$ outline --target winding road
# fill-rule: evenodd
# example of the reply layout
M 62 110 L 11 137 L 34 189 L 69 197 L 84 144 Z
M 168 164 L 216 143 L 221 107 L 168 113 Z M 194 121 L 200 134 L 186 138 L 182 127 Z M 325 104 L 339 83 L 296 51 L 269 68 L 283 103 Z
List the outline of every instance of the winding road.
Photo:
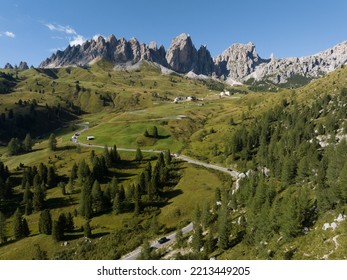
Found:
M 236 179 L 238 178 L 239 174 L 237 171 L 216 165 L 203 162 L 189 157 L 184 155 L 172 154 L 172 156 L 186 162 L 197 165 L 206 167 L 207 168 L 217 170 L 228 174 Z M 82 127 L 82 129 L 74 134 L 71 139 L 74 144 L 86 147 L 102 148 L 106 147 L 105 146 L 93 144 L 88 143 L 88 144 L 78 141 L 79 135 L 89 129 L 89 123 L 87 122 L 76 124 Z M 158 241 L 154 241 L 150 242 L 150 246 L 154 248 L 161 248 L 170 244 L 174 242 L 176 238 L 176 232 L 173 232 L 165 237 L 169 240 L 164 243 L 160 244 Z M 140 255 L 141 251 L 141 247 L 138 248 L 124 256 L 120 259 L 127 260 L 136 260 Z M 191 223 L 182 229 L 183 235 L 188 233 L 193 230 L 193 224 Z M 141 150 L 142 152 L 147 153 L 160 153 L 165 152 L 160 150 Z M 131 151 L 136 152 L 136 149 L 132 148 L 123 148 L 117 147 L 117 150 L 122 151 Z

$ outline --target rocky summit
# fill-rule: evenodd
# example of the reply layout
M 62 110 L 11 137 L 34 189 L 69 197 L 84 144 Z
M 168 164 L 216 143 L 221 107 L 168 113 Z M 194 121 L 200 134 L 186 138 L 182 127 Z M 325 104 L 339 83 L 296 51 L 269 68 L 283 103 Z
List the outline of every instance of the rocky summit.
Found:
M 81 65 L 92 64 L 101 59 L 105 59 L 117 65 L 129 66 L 142 61 L 153 62 L 181 74 L 186 74 L 192 72 L 199 75 L 213 76 L 232 84 L 236 82 L 245 82 L 251 79 L 258 81 L 265 79 L 277 84 L 285 83 L 291 78 L 298 75 L 309 79 L 317 78 L 338 68 L 347 63 L 347 41 L 337 45 L 325 51 L 310 56 L 286 58 L 270 58 L 264 59 L 259 56 L 253 43 L 243 44 L 234 44 L 213 59 L 206 46 L 201 46 L 198 50 L 194 45 L 190 36 L 184 33 L 173 39 L 167 51 L 162 45 L 158 48 L 156 43 L 152 42 L 148 45 L 141 43 L 135 38 L 127 40 L 123 38 L 118 39 L 112 34 L 106 39 L 101 36 L 97 38 L 87 41 L 81 45 L 69 46 L 63 51 L 58 51 L 40 64 L 40 68 L 54 68 Z

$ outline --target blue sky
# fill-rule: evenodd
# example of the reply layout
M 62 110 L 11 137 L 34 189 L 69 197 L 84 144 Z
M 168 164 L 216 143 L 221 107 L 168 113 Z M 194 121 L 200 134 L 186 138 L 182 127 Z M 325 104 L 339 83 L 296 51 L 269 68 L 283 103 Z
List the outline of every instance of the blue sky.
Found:
M 178 0 L 173 1 L 163 0 L 127 0 L 123 1 L 111 0 L 85 1 L 62 0 L 58 1 L 36 0 L 0 0 L 0 68 L 7 62 L 18 64 L 21 59 L 37 67 L 39 63 L 58 49 L 65 49 L 71 42 L 77 43 L 99 34 L 106 36 L 113 33 L 117 38 L 124 37 L 128 39 L 135 37 L 141 42 L 148 43 L 153 40 L 167 48 L 173 38 L 183 32 L 190 34 L 196 48 L 205 43 L 212 55 L 216 56 L 232 44 L 254 42 L 261 57 L 268 58 L 272 52 L 277 57 L 302 56 L 312 54 L 328 48 L 347 39 L 347 1 L 343 0 L 322 1 L 318 0 L 293 0 L 289 1 L 271 0 L 229 0 L 200 1 Z

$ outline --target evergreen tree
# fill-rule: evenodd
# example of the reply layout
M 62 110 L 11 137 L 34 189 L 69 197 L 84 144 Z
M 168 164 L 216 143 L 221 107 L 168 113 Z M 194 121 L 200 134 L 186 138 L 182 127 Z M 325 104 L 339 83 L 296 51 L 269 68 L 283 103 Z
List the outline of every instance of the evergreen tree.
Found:
M 74 224 L 73 215 L 69 212 L 66 217 L 66 226 L 65 228 L 67 232 L 73 232 L 74 230 Z
M 204 251 L 207 255 L 211 254 L 214 250 L 214 244 L 213 235 L 211 231 L 209 231 L 207 235 L 206 240 L 204 246 L 205 251 L 204 249 Z
M 96 180 L 95 180 L 93 185 L 91 194 L 92 198 L 92 204 L 93 212 L 95 213 L 99 213 L 104 210 L 103 195 L 102 191 L 101 190 L 100 183 Z
M 42 250 L 40 246 L 37 244 L 33 245 L 35 246 L 35 251 L 34 255 L 32 259 L 35 260 L 48 260 L 48 258 L 47 251 Z
M 54 133 L 52 133 L 49 138 L 48 141 L 48 149 L 52 151 L 55 151 L 57 148 L 57 141 L 56 137 Z
M 81 184 L 88 179 L 89 175 L 91 174 L 89 166 L 86 163 L 84 159 L 79 163 L 77 174 L 79 181 Z
M 76 161 L 73 165 L 72 170 L 71 168 L 70 179 L 73 183 L 75 179 L 77 179 L 78 176 L 77 175 L 78 167 L 76 163 Z
M 134 195 L 134 215 L 137 216 L 140 214 L 141 210 L 141 196 L 139 190 L 138 185 L 135 186 Z
M 54 167 L 50 166 L 48 169 L 47 176 L 47 184 L 48 188 L 52 188 L 52 187 L 56 186 L 56 176 L 55 172 Z
M 109 148 L 106 146 L 105 145 L 103 155 L 105 159 L 106 165 L 109 169 L 112 165 L 112 156 L 110 154 Z
M 192 241 L 192 246 L 194 251 L 196 252 L 200 252 L 200 250 L 203 245 L 203 241 L 202 228 L 200 224 L 196 224 L 198 225 L 194 225 L 194 231 Z
M 12 138 L 8 144 L 7 149 L 8 155 L 10 155 L 10 156 L 19 154 L 20 150 L 21 146 L 20 148 L 20 143 L 18 139 L 19 138 Z
M 218 214 L 218 247 L 225 250 L 226 249 L 229 247 L 229 241 L 230 231 L 228 221 L 228 213 L 226 205 L 223 204 Z
M 22 213 L 21 213 L 19 208 L 18 207 L 16 211 L 14 214 L 13 228 L 14 238 L 17 240 L 22 238 L 25 237 L 25 230 L 23 226 L 23 222 Z
M 27 221 L 25 218 L 23 218 L 22 223 L 23 237 L 27 237 L 29 236 L 30 232 Z
M 143 155 L 141 150 L 138 146 L 136 150 L 135 161 L 138 161 L 139 162 L 143 160 Z
M 116 215 L 120 214 L 121 212 L 122 214 L 122 204 L 121 202 L 119 193 L 116 193 L 114 198 L 113 201 L 113 209 Z
M 139 258 L 141 260 L 150 260 L 151 258 L 151 250 L 150 245 L 148 241 L 149 240 L 144 240 L 144 241 L 141 247 L 141 250 Z
M 23 148 L 25 152 L 29 152 L 32 151 L 33 142 L 31 137 L 29 133 L 27 133 L 25 138 L 23 142 Z
M 172 158 L 170 150 L 168 149 L 165 153 L 165 165 L 168 166 L 171 164 Z
M 41 212 L 39 220 L 39 232 L 43 234 L 50 235 L 52 234 L 52 218 L 49 210 L 47 209 L 46 209 Z
M 80 214 L 86 218 L 86 219 L 90 219 L 92 215 L 92 199 L 91 192 L 92 190 L 91 183 L 90 179 L 87 179 L 82 185 L 81 197 L 80 202 Z
M 52 227 L 52 237 L 54 241 L 58 242 L 63 240 L 63 236 L 62 233 L 63 231 L 61 227 L 63 226 L 59 223 L 60 222 L 55 220 L 54 222 L 53 220 Z
M 91 238 L 92 236 L 92 232 L 90 224 L 90 220 L 88 219 L 87 219 L 83 227 L 84 233 L 84 237 Z
M 41 211 L 44 207 L 45 191 L 43 188 L 43 186 L 40 186 L 39 183 L 34 180 L 35 184 L 34 182 L 33 202 L 33 207 L 34 211 Z M 35 177 L 36 178 L 38 175 L 35 176 Z
M 4 214 L 0 211 L 0 244 L 4 244 L 7 240 L 6 222 L 6 219 Z
M 342 170 L 340 171 L 339 178 L 338 183 L 339 181 L 339 191 L 341 200 L 345 203 L 347 203 L 347 158 L 346 161 L 344 163 Z
M 161 226 L 159 223 L 156 215 L 154 215 L 150 223 L 150 227 L 149 231 L 153 234 L 151 235 L 157 235 L 159 233 Z
M 182 228 L 178 228 L 176 232 L 176 244 L 178 248 L 182 248 L 184 245 L 184 239 L 183 235 Z

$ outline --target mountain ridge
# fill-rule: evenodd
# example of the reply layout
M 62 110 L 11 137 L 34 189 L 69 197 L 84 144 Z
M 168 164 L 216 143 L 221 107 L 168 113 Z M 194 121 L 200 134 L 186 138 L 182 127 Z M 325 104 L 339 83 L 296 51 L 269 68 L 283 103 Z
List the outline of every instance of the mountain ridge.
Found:
M 197 75 L 204 75 L 214 77 L 231 84 L 238 82 L 242 83 L 252 79 L 258 81 L 266 79 L 275 84 L 284 84 L 296 74 L 311 79 L 318 78 L 347 64 L 347 40 L 324 51 L 309 56 L 282 58 L 262 58 L 257 54 L 255 43 L 241 44 L 233 44 L 219 55 L 213 58 L 205 45 L 197 49 L 189 35 L 182 33 L 173 39 L 167 51 L 162 44 L 159 49 L 154 41 L 149 44 L 141 43 L 135 38 L 128 39 L 122 38 L 118 39 L 112 34 L 106 39 L 101 36 L 87 41 L 81 45 L 69 46 L 63 51 L 58 51 L 41 63 L 39 68 L 56 68 L 91 64 L 100 59 L 107 59 L 115 65 L 133 65 L 141 61 L 153 62 L 181 74 L 195 73 Z

